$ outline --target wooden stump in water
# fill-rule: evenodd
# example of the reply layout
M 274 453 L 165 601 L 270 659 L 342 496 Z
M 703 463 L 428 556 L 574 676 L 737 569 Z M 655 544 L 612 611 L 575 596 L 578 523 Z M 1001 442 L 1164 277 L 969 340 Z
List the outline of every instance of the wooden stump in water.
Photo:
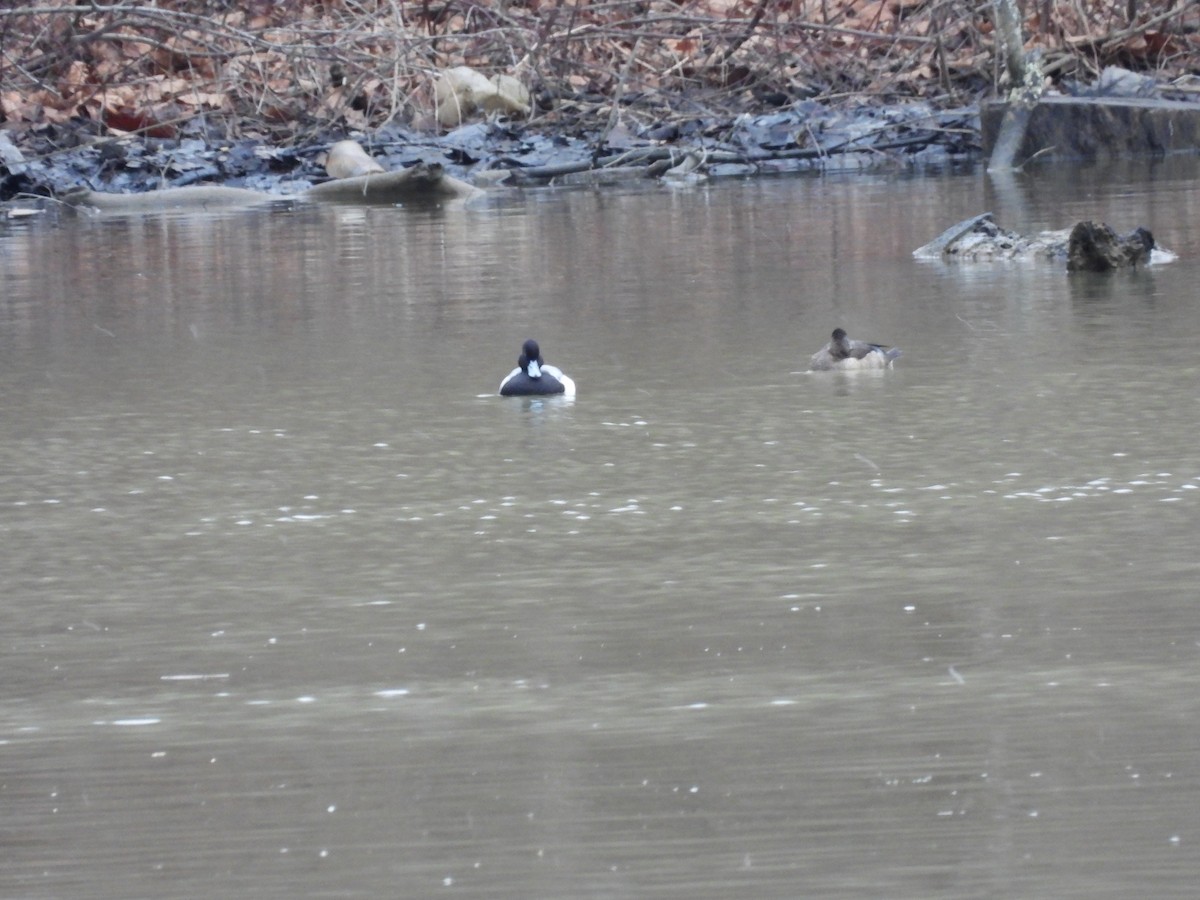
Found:
M 1118 236 L 1107 224 L 1084 221 L 1076 224 L 1072 229 L 1068 240 L 1067 257 L 1067 271 L 1107 272 L 1117 268 L 1130 267 L 1148 263 L 1155 244 L 1152 234 L 1140 226 L 1124 237 Z

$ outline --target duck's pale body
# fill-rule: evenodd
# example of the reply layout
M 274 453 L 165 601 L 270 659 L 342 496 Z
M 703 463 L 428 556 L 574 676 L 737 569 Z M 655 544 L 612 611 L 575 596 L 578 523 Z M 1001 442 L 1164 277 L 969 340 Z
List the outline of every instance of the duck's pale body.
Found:
M 538 396 L 561 395 L 568 399 L 575 398 L 576 388 L 574 381 L 557 367 L 545 364 L 541 356 L 538 343 L 531 339 L 524 343 L 517 367 L 502 380 L 498 392 L 503 396 Z
M 837 328 L 832 334 L 831 341 L 812 356 L 810 366 L 813 371 L 847 371 L 890 368 L 895 359 L 901 355 L 900 349 L 868 342 L 850 339 L 842 328 Z

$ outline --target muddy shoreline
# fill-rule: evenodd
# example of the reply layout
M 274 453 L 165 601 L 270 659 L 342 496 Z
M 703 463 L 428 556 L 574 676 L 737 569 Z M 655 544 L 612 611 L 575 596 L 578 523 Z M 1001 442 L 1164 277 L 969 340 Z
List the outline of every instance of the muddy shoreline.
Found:
M 685 171 L 692 177 L 739 177 L 821 171 L 924 171 L 974 163 L 980 156 L 980 120 L 977 106 L 941 110 L 923 102 L 886 106 L 834 107 L 807 100 L 783 110 L 728 119 L 704 118 L 649 127 L 634 133 L 621 127 L 563 133 L 520 121 L 499 119 L 471 122 L 442 134 L 390 126 L 367 135 L 332 131 L 324 140 L 297 147 L 281 147 L 254 140 L 228 142 L 204 133 L 202 123 L 176 139 L 95 136 L 93 123 L 48 125 L 18 134 L 0 129 L 0 202 L 20 197 L 61 197 L 76 189 L 129 194 L 202 184 L 247 188 L 283 196 L 296 194 L 329 180 L 324 168 L 324 154 L 335 141 L 355 139 L 389 172 L 422 164 L 439 165 L 451 176 L 473 184 L 522 186 L 573 183 L 604 183 Z

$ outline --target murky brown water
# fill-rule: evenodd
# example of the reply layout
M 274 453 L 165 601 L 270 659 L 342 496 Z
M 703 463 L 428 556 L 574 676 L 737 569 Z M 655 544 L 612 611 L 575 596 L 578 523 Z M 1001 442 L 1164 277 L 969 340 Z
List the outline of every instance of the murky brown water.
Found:
M 466 211 L 314 210 L 191 218 L 89 219 L 0 230 L 0 666 L 0 896 L 51 897 L 922 898 L 1193 896 L 1200 867 L 1200 621 L 1198 617 L 1200 166 L 1188 161 L 1113 171 L 1042 169 L 1002 196 L 982 175 L 916 180 L 869 178 L 724 183 L 685 192 L 532 192 Z M 1082 217 L 1150 227 L 1179 262 L 1110 278 L 1071 277 L 1036 263 L 952 268 L 913 260 L 909 252 L 953 222 L 990 208 L 1011 228 L 1060 227 Z M 529 335 L 579 383 L 577 402 L 503 400 L 492 395 Z M 828 377 L 802 371 L 834 325 L 905 349 L 895 372 Z

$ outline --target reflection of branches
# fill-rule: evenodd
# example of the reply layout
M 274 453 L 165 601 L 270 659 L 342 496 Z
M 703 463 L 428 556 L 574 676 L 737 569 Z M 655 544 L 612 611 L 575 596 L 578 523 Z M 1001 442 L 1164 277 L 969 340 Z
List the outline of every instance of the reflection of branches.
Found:
M 225 104 L 209 115 L 265 117 L 257 126 L 278 129 L 277 139 L 302 139 L 306 129 L 348 124 L 367 129 L 409 113 L 433 72 L 454 65 L 516 72 L 549 96 L 574 97 L 576 113 L 589 103 L 610 117 L 617 101 L 632 116 L 667 118 L 754 110 L 759 95 L 781 98 L 862 96 L 919 97 L 955 102 L 993 83 L 993 36 L 982 26 L 990 0 L 935 0 L 920 5 L 818 0 L 739 0 L 713 8 L 707 0 L 612 0 L 590 4 L 560 0 L 535 8 L 501 0 L 443 0 L 404 4 L 396 0 L 335 0 L 323 3 L 241 4 L 242 9 L 212 16 L 208 0 L 162 0 L 158 3 L 24 4 L 0 9 L 0 77 L 11 105 L 22 92 L 42 91 L 34 106 L 54 109 L 60 79 L 74 63 L 89 67 L 81 79 L 98 91 L 126 88 L 127 103 L 149 107 L 160 100 L 153 79 L 187 78 L 197 91 L 223 96 Z M 1125 0 L 1090 3 L 1028 3 L 1026 12 L 1040 16 L 1034 39 L 1053 58 L 1046 71 L 1072 76 L 1141 52 L 1145 67 L 1163 69 L 1168 59 L 1151 55 L 1155 32 L 1176 35 L 1169 63 L 1181 73 L 1197 66 L 1197 48 L 1189 32 L 1200 26 L 1200 8 L 1191 0 L 1175 0 L 1165 12 Z M 63 111 L 80 97 L 58 97 Z

